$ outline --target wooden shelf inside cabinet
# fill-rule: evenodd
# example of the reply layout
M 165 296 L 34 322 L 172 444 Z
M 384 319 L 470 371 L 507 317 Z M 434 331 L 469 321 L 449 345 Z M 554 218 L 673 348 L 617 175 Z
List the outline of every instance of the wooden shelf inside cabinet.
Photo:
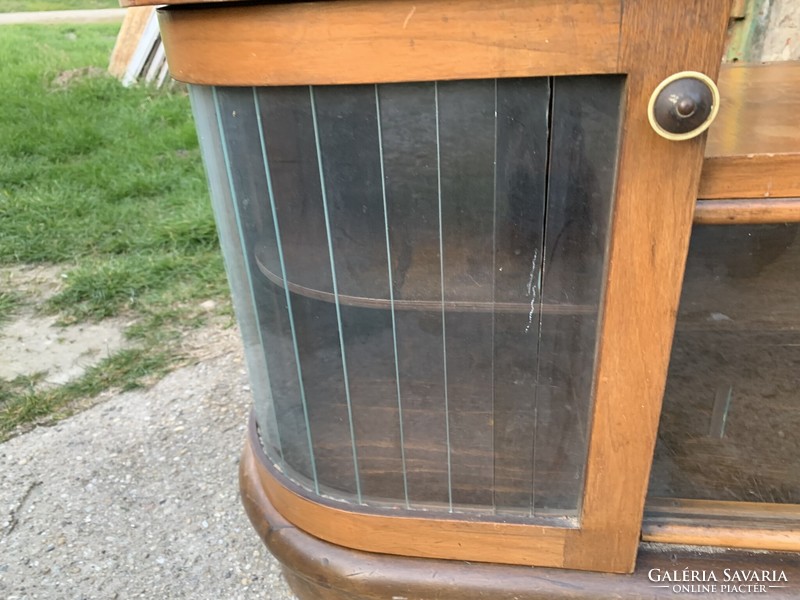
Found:
M 721 102 L 718 118 L 709 131 L 699 193 L 699 199 L 754 199 L 800 197 L 800 86 L 800 62 L 783 62 L 760 65 L 729 65 L 722 68 L 719 78 Z
M 407 311 L 440 311 L 443 307 L 446 312 L 519 313 L 542 313 L 556 315 L 597 314 L 598 306 L 590 304 L 547 304 L 536 302 L 534 293 L 531 301 L 519 302 L 455 300 L 441 299 L 441 282 L 439 272 L 438 255 L 426 252 L 424 248 L 415 250 L 403 274 L 405 279 L 413 278 L 417 282 L 424 281 L 423 286 L 418 285 L 413 298 L 398 297 L 398 290 L 403 287 L 395 282 L 395 297 L 371 297 L 346 293 L 341 290 L 349 286 L 339 284 L 338 301 L 342 304 L 355 307 Z M 297 253 L 297 258 L 303 261 L 302 267 L 296 270 L 308 278 L 308 282 L 286 282 L 290 292 L 313 299 L 334 303 L 337 298 L 332 291 L 324 289 L 326 280 L 330 283 L 328 256 L 321 257 L 312 253 Z M 271 256 L 267 248 L 262 245 L 255 249 L 255 258 L 259 271 L 272 283 L 284 288 L 284 279 L 278 269 L 270 266 L 279 264 L 278 256 Z M 463 281 L 470 279 L 468 273 L 461 276 L 446 277 L 444 283 L 451 297 L 469 298 L 472 285 Z M 387 277 L 387 270 L 377 273 L 360 273 L 358 278 L 369 281 Z M 515 279 L 522 289 L 532 276 L 528 273 L 518 273 Z M 509 290 L 504 290 L 506 298 Z

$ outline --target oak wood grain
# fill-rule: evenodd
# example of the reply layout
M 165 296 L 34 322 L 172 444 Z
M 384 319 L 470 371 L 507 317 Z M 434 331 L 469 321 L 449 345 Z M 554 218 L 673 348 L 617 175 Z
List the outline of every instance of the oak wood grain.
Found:
M 351 548 L 386 554 L 526 565 L 532 564 L 556 567 L 564 566 L 564 547 L 566 540 L 578 534 L 574 528 L 511 523 L 388 515 L 368 512 L 369 508 L 341 503 L 336 507 L 318 500 L 312 500 L 291 489 L 293 485 L 275 470 L 268 467 L 270 462 L 259 448 L 254 425 L 251 421 L 249 443 L 245 448 L 242 461 L 257 477 L 257 483 L 265 492 L 270 502 L 286 520 L 301 529 L 329 542 Z
M 581 520 L 581 536 L 568 542 L 565 564 L 581 564 L 583 568 L 629 573 L 634 567 L 642 514 L 658 423 L 703 154 L 705 136 L 678 143 L 661 139 L 650 127 L 644 113 L 651 91 L 667 76 L 680 70 L 696 70 L 716 78 L 730 6 L 729 0 L 699 1 L 656 5 L 646 0 L 626 2 L 622 26 L 620 70 L 628 73 L 622 139 L 603 320 L 601 328 L 594 411 Z
M 714 570 L 721 578 L 724 570 L 784 570 L 789 582 L 800 580 L 800 554 L 728 552 L 711 554 L 683 547 L 647 545 L 640 552 L 636 570 L 633 575 L 613 575 L 546 568 L 532 568 L 510 565 L 495 565 L 455 561 L 392 556 L 347 549 L 316 538 L 295 527 L 281 515 L 269 501 L 255 468 L 257 459 L 246 446 L 240 465 L 240 483 L 243 503 L 251 522 L 270 551 L 279 561 L 294 592 L 303 600 L 383 600 L 400 594 L 409 598 L 434 598 L 438 600 L 482 600 L 498 598 L 516 598 L 520 600 L 587 600 L 591 598 L 615 598 L 619 600 L 660 599 L 675 598 L 671 588 L 656 588 L 647 576 L 651 569 L 670 570 L 686 568 L 699 571 Z M 770 598 L 795 598 L 797 589 L 790 587 L 769 589 Z M 251 437 L 246 444 L 259 443 Z
M 694 224 L 707 224 L 720 225 L 800 222 L 800 198 L 772 198 L 768 199 L 705 200 L 698 200 L 695 207 Z
M 422 3 L 405 0 L 343 0 L 339 1 L 183 9 L 179 7 L 159 11 L 159 21 L 172 77 L 188 83 L 226 85 L 289 85 L 371 83 L 614 72 L 616 68 L 620 13 L 619 0 L 549 0 L 532 4 L 505 0 L 489 4 L 480 0 L 434 0 Z
M 755 198 L 800 196 L 800 81 L 800 62 L 785 62 L 766 65 L 739 65 L 722 67 L 719 79 L 721 102 L 718 118 L 710 129 L 699 193 L 699 198 Z
M 686 524 L 670 522 L 656 522 L 645 520 L 642 526 L 642 540 L 648 542 L 732 548 L 769 550 L 784 552 L 800 552 L 800 529 L 769 529 L 761 527 L 707 526 L 699 524 Z
M 800 521 L 800 505 L 792 504 L 781 504 L 766 502 L 754 502 L 677 498 L 660 498 L 648 498 L 645 509 L 645 516 L 651 518 L 696 518 L 738 520 L 755 525 L 760 521 L 778 521 L 783 522 Z

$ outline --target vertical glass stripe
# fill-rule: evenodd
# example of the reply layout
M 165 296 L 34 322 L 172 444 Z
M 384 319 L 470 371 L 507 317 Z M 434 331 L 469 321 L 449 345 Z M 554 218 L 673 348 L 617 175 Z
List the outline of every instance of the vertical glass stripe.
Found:
M 221 144 L 226 173 L 228 181 L 239 238 L 242 248 L 242 254 L 245 259 L 245 263 L 244 270 L 246 274 L 248 287 L 254 315 L 258 313 L 256 300 L 253 291 L 252 275 L 249 266 L 249 259 L 245 245 L 245 238 L 242 227 L 238 208 L 237 195 L 234 186 L 231 171 L 231 165 L 227 147 L 227 141 L 221 119 L 221 114 L 217 91 L 216 87 L 212 87 L 212 94 L 215 113 Z M 256 323 L 260 347 L 263 353 L 265 347 L 264 344 L 262 328 Z M 277 434 L 278 449 L 283 460 L 283 452 L 280 440 L 280 430 Z M 273 417 L 277 424 L 277 418 L 274 412 L 274 403 L 272 403 Z M 265 356 L 263 361 L 267 362 Z
M 279 458 L 284 461 L 283 449 L 281 445 L 269 372 L 260 339 L 260 329 L 252 301 L 254 294 L 247 276 L 243 244 L 238 233 L 238 226 L 233 215 L 235 211 L 225 170 L 221 139 L 217 120 L 208 117 L 215 114 L 212 87 L 189 85 L 191 103 L 207 175 L 214 215 L 220 240 L 220 245 L 231 290 L 235 315 L 240 327 L 247 368 L 252 384 L 256 416 L 262 438 L 267 446 L 273 445 L 277 449 Z M 262 414 L 260 404 L 266 404 L 271 417 Z
M 380 162 L 381 184 L 384 220 L 386 239 L 387 265 L 389 288 L 390 309 L 391 315 L 396 388 L 398 411 L 400 445 L 404 492 L 404 496 L 406 508 L 410 508 L 409 500 L 403 424 L 403 413 L 400 386 L 400 377 L 397 344 L 397 331 L 394 298 L 392 264 L 389 231 L 386 185 L 384 166 L 383 143 L 379 94 L 377 85 L 375 85 L 375 95 L 378 135 L 378 143 Z
M 498 178 L 497 174 L 498 140 L 498 83 L 496 78 L 494 84 L 494 143 L 493 166 L 493 198 L 492 221 L 492 274 L 491 278 L 492 292 L 491 304 L 492 308 L 491 341 L 491 393 L 492 435 L 492 456 L 494 457 L 495 399 L 495 367 L 496 309 L 497 239 L 497 190 Z M 493 468 L 492 479 L 493 486 L 492 507 L 495 512 L 498 504 L 495 499 L 496 488 L 495 473 Z
M 541 243 L 539 268 L 535 269 L 536 254 L 533 259 L 536 277 L 532 279 L 532 290 L 538 290 L 539 300 L 535 303 L 532 296 L 531 311 L 538 304 L 538 320 L 535 377 L 535 386 L 533 432 L 534 441 L 532 463 L 532 486 L 530 513 L 534 517 L 537 488 L 537 474 L 536 437 L 539 425 L 539 402 L 541 398 L 541 357 L 543 318 L 543 296 L 542 291 L 543 277 L 547 258 L 546 253 L 548 233 L 548 220 L 547 211 L 550 198 L 550 166 L 552 154 L 552 124 L 554 101 L 554 78 L 550 77 L 548 81 L 550 96 L 547 112 L 547 148 L 545 188 L 544 192 L 545 198 L 542 221 L 544 225 Z
M 445 423 L 447 459 L 448 485 L 449 512 L 453 512 L 452 484 L 452 466 L 450 436 L 450 421 L 448 395 L 446 328 L 445 301 L 444 268 L 444 258 L 442 212 L 441 152 L 439 124 L 439 99 L 438 82 L 434 82 L 434 93 L 436 124 L 437 172 L 438 210 L 440 269 L 441 303 L 442 323 L 443 367 L 444 401 L 445 407 Z
M 261 111 L 258 101 L 256 88 L 253 87 L 253 96 L 263 160 L 268 192 L 276 238 L 276 242 L 281 271 L 293 344 L 298 381 L 309 449 L 312 473 L 316 493 L 319 493 L 319 487 L 309 418 L 302 371 L 291 299 L 286 272 L 275 200 L 273 191 L 271 175 L 263 128 Z
M 339 297 L 333 249 L 324 173 L 314 92 L 313 86 L 309 86 L 312 117 L 318 165 L 328 247 L 339 338 L 345 391 L 355 477 L 356 491 L 358 503 L 362 503 L 361 487 L 357 453 L 348 376 Z

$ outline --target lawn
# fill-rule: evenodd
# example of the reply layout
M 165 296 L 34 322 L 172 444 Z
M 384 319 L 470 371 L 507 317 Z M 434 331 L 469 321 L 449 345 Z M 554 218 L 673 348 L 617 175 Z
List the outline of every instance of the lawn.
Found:
M 119 4 L 118 0 L 2 0 L 0 3 L 0 13 L 40 11 L 57 10 L 79 10 L 92 9 L 119 8 Z
M 0 94 L 0 138 L 3 148 L 0 158 L 0 265 L 27 264 L 57 264 L 66 268 L 64 289 L 39 310 L 57 313 L 64 323 L 120 316 L 135 323 L 128 331 L 137 344 L 88 372 L 82 380 L 54 390 L 34 391 L 29 380 L 0 381 L 0 438 L 19 425 L 61 410 L 76 400 L 111 387 L 129 388 L 169 369 L 180 360 L 176 344 L 185 328 L 202 324 L 207 313 L 196 307 L 210 298 L 227 314 L 226 284 L 188 100 L 184 90 L 160 91 L 141 87 L 125 88 L 104 73 L 118 27 L 112 25 L 7 26 L 0 29 L 0 78 L 4 82 Z M 0 290 L 0 320 L 9 318 L 19 301 L 13 290 Z

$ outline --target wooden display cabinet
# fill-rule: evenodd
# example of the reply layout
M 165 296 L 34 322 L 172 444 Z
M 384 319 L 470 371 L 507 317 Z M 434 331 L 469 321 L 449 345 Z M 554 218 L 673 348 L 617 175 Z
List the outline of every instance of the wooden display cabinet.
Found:
M 792 453 L 800 436 L 796 395 L 798 308 L 800 250 L 794 222 L 800 221 L 800 135 L 784 119 L 799 104 L 798 66 L 732 67 L 718 77 L 730 1 L 562 0 L 537 1 L 353 0 L 242 3 L 219 0 L 160 8 L 159 19 L 171 74 L 188 83 L 255 397 L 255 409 L 240 469 L 243 499 L 251 519 L 301 598 L 425 598 L 667 596 L 671 591 L 647 578 L 652 569 L 775 569 L 800 577 L 794 551 L 800 550 L 800 476 Z M 691 544 L 743 549 L 706 556 Z M 755 557 L 746 548 L 776 551 Z M 760 383 L 769 370 L 770 392 Z

